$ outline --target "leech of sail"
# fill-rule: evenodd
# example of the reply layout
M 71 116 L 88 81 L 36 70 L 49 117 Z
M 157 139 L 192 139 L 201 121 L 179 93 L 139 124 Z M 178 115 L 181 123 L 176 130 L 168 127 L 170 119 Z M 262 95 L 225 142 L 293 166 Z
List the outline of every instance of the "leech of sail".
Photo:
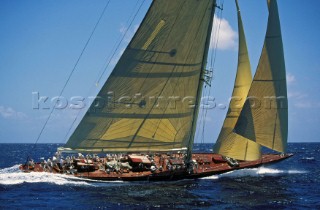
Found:
M 214 16 L 215 10 L 216 2 L 215 0 L 211 2 L 212 4 L 209 3 L 209 8 L 211 7 L 210 11 L 211 11 L 210 15 L 210 19 L 207 31 L 207 34 L 205 42 L 205 47 L 203 55 L 201 69 L 198 86 L 197 89 L 195 105 L 194 110 L 194 116 L 192 120 L 190 137 L 188 145 L 187 157 L 187 161 L 190 162 L 192 158 L 192 152 L 196 131 L 197 121 L 199 112 L 199 108 L 200 106 L 202 93 L 204 82 L 204 73 L 206 69 L 207 63 L 208 53 L 210 45 L 212 29 L 213 27 Z
M 260 145 L 254 142 L 235 133 L 234 134 L 234 129 L 242 108 L 244 104 L 249 91 L 252 80 L 251 68 L 245 36 L 241 15 L 239 6 L 237 0 L 236 1 L 238 20 L 239 46 L 238 57 L 238 64 L 234 86 L 231 100 L 229 106 L 228 111 L 221 130 L 214 148 L 214 152 L 225 156 L 240 160 L 255 160 L 261 158 L 261 152 Z
M 287 143 L 288 129 L 288 111 L 286 77 L 286 75 L 283 48 L 278 9 L 276 0 L 268 0 L 269 16 L 267 30 L 264 44 L 259 62 L 248 96 L 257 98 L 262 104 L 258 107 L 252 106 L 249 99 L 246 101 L 235 128 L 237 134 L 254 141 L 259 144 L 280 152 L 285 152 Z M 269 98 L 269 101 L 263 101 Z

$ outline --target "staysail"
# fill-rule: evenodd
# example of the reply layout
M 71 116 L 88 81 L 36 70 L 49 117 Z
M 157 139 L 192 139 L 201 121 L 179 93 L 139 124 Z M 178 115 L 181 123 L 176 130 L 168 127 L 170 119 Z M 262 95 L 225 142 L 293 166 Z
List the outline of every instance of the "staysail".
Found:
M 183 150 L 187 148 L 192 138 L 193 122 L 198 106 L 193 105 L 197 98 L 200 78 L 207 49 L 206 43 L 214 9 L 215 5 L 215 0 L 176 0 L 172 1 L 164 0 L 154 0 L 141 25 L 98 95 L 97 103 L 93 103 L 66 144 L 64 150 L 73 150 L 89 152 L 130 152 Z
M 258 67 L 248 94 L 248 99 L 245 103 L 235 128 L 236 133 L 244 137 L 252 140 L 259 144 L 280 152 L 285 152 L 287 143 L 288 129 L 288 107 L 287 96 L 286 77 L 284 57 L 283 48 L 278 9 L 276 0 L 268 0 L 269 12 L 267 31 L 263 48 Z
M 236 0 L 238 19 L 239 46 L 238 55 L 238 64 L 235 82 L 231 99 L 226 117 L 218 138 L 214 148 L 214 152 L 226 156 L 231 157 L 235 159 L 242 160 L 255 160 L 260 158 L 261 154 L 260 145 L 254 142 L 235 133 L 234 134 L 234 129 L 247 96 L 249 91 L 252 80 L 251 68 L 248 53 L 245 36 L 241 15 L 238 3 L 238 1 Z

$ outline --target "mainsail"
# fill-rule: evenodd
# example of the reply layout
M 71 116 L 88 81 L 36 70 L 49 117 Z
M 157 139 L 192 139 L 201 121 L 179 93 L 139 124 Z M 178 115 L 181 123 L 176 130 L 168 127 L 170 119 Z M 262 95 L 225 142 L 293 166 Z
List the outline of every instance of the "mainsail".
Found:
M 234 129 L 247 96 L 249 91 L 252 80 L 251 68 L 248 53 L 245 36 L 241 15 L 238 3 L 238 1 L 236 0 L 238 19 L 239 46 L 238 55 L 238 64 L 235 82 L 231 99 L 226 117 L 220 133 L 214 148 L 214 152 L 220 154 L 240 160 L 255 160 L 260 158 L 261 154 L 260 145 L 254 142 L 235 133 L 234 134 Z
M 194 106 L 194 102 L 197 101 L 201 77 L 208 49 L 207 42 L 210 31 L 215 5 L 215 0 L 176 0 L 172 1 L 164 0 L 154 0 L 141 25 L 98 95 L 98 103 L 93 103 L 66 144 L 64 149 L 68 149 L 89 152 L 129 152 L 185 150 L 193 139 L 194 121 L 196 117 L 198 106 Z
M 269 14 L 267 30 L 264 45 L 257 70 L 255 75 L 248 95 L 248 99 L 245 103 L 235 128 L 236 133 L 244 137 L 252 140 L 259 144 L 280 152 L 285 152 L 287 143 L 288 127 L 288 111 L 287 96 L 286 77 L 284 57 L 283 48 L 278 9 L 276 0 L 268 0 Z

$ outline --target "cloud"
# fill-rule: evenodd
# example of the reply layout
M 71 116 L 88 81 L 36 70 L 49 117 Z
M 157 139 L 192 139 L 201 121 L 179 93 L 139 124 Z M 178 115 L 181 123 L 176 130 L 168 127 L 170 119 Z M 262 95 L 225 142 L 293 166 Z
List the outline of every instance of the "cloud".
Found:
M 287 73 L 286 77 L 288 85 L 292 84 L 293 83 L 296 81 L 295 76 L 290 73 Z
M 294 92 L 289 91 L 288 93 L 288 97 L 289 99 L 292 103 L 294 107 L 302 109 L 315 108 L 320 108 L 320 103 L 318 102 L 317 102 L 309 97 L 308 94 L 304 93 L 300 91 L 292 91 Z
M 317 101 L 316 98 L 312 98 L 307 94 L 303 92 L 299 91 L 289 91 L 288 94 L 288 99 L 290 100 L 294 107 L 301 109 L 318 108 L 320 108 L 320 102 Z
M 123 25 L 121 26 L 119 30 L 120 32 L 124 37 L 124 41 L 125 43 L 129 43 L 139 27 L 139 24 L 137 24 L 133 26 L 133 29 L 132 27 L 128 29 L 129 28 Z
M 215 41 L 217 38 L 216 36 L 219 32 L 218 43 L 217 45 L 214 41 L 214 43 L 211 42 L 210 47 L 211 49 L 215 49 L 216 48 L 222 50 L 236 50 L 237 46 L 237 42 L 238 34 L 235 30 L 233 30 L 231 26 L 227 20 L 222 18 L 222 19 L 216 16 L 214 18 L 214 22 L 212 32 L 212 36 L 213 34 Z
M 308 97 L 308 95 L 304 93 L 299 91 L 295 91 L 293 92 L 289 91 L 288 94 L 288 98 L 293 99 L 303 99 Z
M 211 117 L 207 116 L 206 116 L 204 120 L 206 120 L 204 121 L 211 123 L 209 122 L 213 122 L 213 119 Z
M 9 107 L 0 106 L 0 116 L 5 119 L 24 119 L 28 117 L 24 114 L 25 113 L 15 111 L 13 108 Z
M 290 88 L 292 88 L 292 86 L 289 86 L 288 97 L 295 108 L 302 109 L 315 109 L 320 108 L 320 102 L 314 97 L 310 97 L 307 93 L 300 91 L 290 91 Z M 288 72 L 286 76 L 288 85 L 292 84 L 296 82 L 296 79 L 294 75 Z
M 299 101 L 301 102 L 297 102 L 293 105 L 297 108 L 307 109 L 310 108 L 320 108 L 320 104 L 319 102 L 303 101 Z
M 111 67 L 115 66 L 124 52 L 126 48 L 125 48 L 128 43 L 129 43 L 139 27 L 139 24 L 135 25 L 134 24 L 133 28 L 129 28 L 129 30 L 126 26 L 122 25 L 119 30 L 119 31 L 123 37 L 122 43 L 120 43 L 121 48 L 122 47 L 120 50 L 118 49 L 114 56 L 113 55 L 110 62 L 111 66 Z
M 115 66 L 121 57 L 125 50 L 125 48 L 122 48 L 117 54 L 113 56 L 110 62 L 111 66 Z

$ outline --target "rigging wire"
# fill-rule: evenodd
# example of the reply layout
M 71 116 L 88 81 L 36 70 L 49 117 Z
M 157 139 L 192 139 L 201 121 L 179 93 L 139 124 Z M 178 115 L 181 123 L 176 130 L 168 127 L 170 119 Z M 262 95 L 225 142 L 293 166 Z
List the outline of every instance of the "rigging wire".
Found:
M 66 87 L 70 80 L 78 65 L 80 60 L 82 57 L 96 30 L 104 14 L 108 7 L 111 0 L 108 0 L 104 8 L 99 17 L 99 18 L 94 27 L 80 54 L 67 79 L 64 85 L 59 94 L 59 98 L 61 97 Z M 53 108 L 52 108 L 50 113 L 46 119 L 46 120 L 40 131 L 34 144 L 31 150 L 34 150 L 43 133 L 43 132 L 47 125 L 54 111 L 54 108 L 59 101 L 60 100 L 57 100 Z M 28 155 L 27 160 L 27 162 L 29 158 L 29 154 L 26 155 Z M 27 152 L 30 153 L 30 152 L 31 151 Z
M 100 71 L 98 75 L 103 75 L 105 70 L 105 68 L 107 68 L 109 60 L 112 60 L 112 56 L 115 51 L 117 51 L 117 47 L 120 42 L 121 45 L 121 40 L 125 38 L 125 36 L 126 38 L 125 31 L 120 33 L 122 33 L 122 37 L 120 34 L 117 40 L 112 48 L 112 49 L 107 57 L 107 58 Z M 140 0 L 137 0 L 135 5 L 134 6 L 131 14 L 126 22 L 125 26 L 124 24 L 125 29 L 129 30 L 130 28 L 127 26 L 133 21 L 134 21 L 133 17 L 134 17 L 138 10 L 137 9 L 138 4 Z M 98 77 L 96 81 L 96 85 L 94 86 L 98 86 L 99 85 L 98 81 L 99 82 L 101 78 L 101 76 Z
M 173 94 L 178 86 L 179 82 L 180 81 L 182 72 L 180 72 L 177 82 L 176 81 L 173 89 Z M 160 119 L 156 129 L 153 135 L 153 137 L 154 137 L 158 130 L 161 122 L 163 120 L 161 119 Z M 166 112 L 169 107 L 169 103 L 168 103 L 163 112 L 162 115 L 163 116 Z M 190 46 L 192 47 L 196 40 L 195 37 Z M 189 51 L 186 57 L 187 59 L 190 55 L 191 51 L 189 48 Z M 199 24 L 199 26 L 202 25 L 203 20 L 204 16 L 203 16 L 202 20 Z M 176 68 L 174 68 L 171 73 L 172 74 L 175 72 L 173 71 L 177 71 Z M 164 89 L 166 85 L 165 85 L 162 90 L 160 94 L 158 95 L 160 96 Z M 167 81 L 168 82 L 171 77 L 171 75 Z M 183 8 L 183 5 L 180 7 Z M 184 63 L 186 64 L 186 60 Z M 178 17 L 177 18 L 178 20 Z
M 139 0 L 138 0 L 133 8 L 133 11 L 129 17 L 126 23 L 126 25 L 129 25 L 126 29 L 124 33 L 120 36 L 119 37 L 118 41 L 117 41 L 111 51 L 110 55 L 109 55 L 107 60 L 103 66 L 107 66 L 102 68 L 102 74 L 100 70 L 98 80 L 96 80 L 96 82 L 94 86 L 92 86 L 88 94 L 87 95 L 91 92 L 93 88 L 97 87 L 100 81 L 114 57 L 114 56 L 123 42 L 127 34 L 141 9 L 145 1 L 145 0 L 141 3 L 138 9 L 136 9 L 139 2 Z M 76 116 L 66 134 L 64 138 L 64 142 L 65 141 L 67 140 L 69 136 L 71 131 L 74 127 L 75 122 L 76 122 L 80 115 L 81 111 L 82 110 L 79 110 Z
M 104 70 L 100 76 L 97 82 L 98 85 L 100 81 L 104 74 L 108 68 L 116 53 L 121 45 L 121 44 L 126 36 L 133 23 L 136 18 L 142 7 L 145 2 L 145 0 L 143 0 L 139 7 L 137 12 L 135 14 L 131 22 L 130 23 L 130 24 L 126 29 L 123 36 L 122 36 L 121 40 L 117 46 L 116 49 L 109 60 L 106 67 L 105 66 Z
M 213 71 L 212 74 L 213 76 L 214 72 L 214 68 L 217 55 L 217 47 L 218 47 L 220 31 L 222 18 L 223 14 L 223 10 L 224 0 L 223 0 L 218 4 L 222 6 L 218 6 L 216 7 L 220 10 L 219 11 L 215 17 L 215 20 L 214 20 L 217 27 L 215 31 L 212 31 L 213 34 L 211 38 L 211 41 L 213 48 L 212 52 L 211 50 L 210 64 L 210 68 L 209 70 Z M 209 109 L 208 107 L 206 108 L 203 104 L 202 109 L 202 111 L 200 121 L 200 125 L 202 125 L 202 129 L 201 134 L 200 143 L 204 143 L 205 139 L 205 130 L 207 118 L 208 110 Z M 211 93 L 211 86 L 209 86 L 208 91 L 203 91 L 203 96 L 207 96 L 210 97 Z M 217 18 L 219 19 L 219 22 L 216 21 L 218 21 Z

